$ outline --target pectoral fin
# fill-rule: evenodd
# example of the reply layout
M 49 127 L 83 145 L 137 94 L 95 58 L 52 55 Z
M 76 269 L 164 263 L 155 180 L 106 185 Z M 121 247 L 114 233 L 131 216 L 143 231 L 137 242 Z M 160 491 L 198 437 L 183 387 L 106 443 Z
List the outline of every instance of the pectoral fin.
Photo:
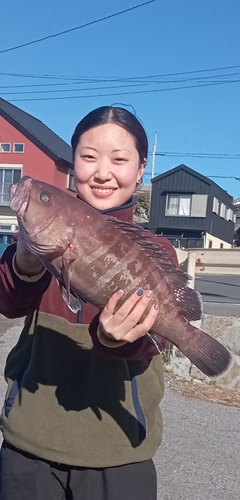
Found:
M 67 298 L 70 302 L 70 281 L 71 267 L 70 267 L 73 262 L 77 260 L 77 253 L 74 247 L 71 245 L 64 253 L 62 259 L 62 267 L 61 280 L 62 280 L 64 284 L 66 289 Z

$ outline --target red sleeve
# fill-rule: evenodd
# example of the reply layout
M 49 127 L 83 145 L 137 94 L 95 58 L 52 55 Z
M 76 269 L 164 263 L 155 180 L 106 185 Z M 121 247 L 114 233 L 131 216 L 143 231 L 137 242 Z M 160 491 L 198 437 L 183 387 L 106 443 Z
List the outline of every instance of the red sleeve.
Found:
M 12 243 L 5 251 L 0 260 L 0 313 L 9 318 L 23 317 L 33 312 L 39 305 L 43 294 L 49 286 L 51 279 L 51 275 L 47 270 L 44 274 L 37 282 L 27 282 L 20 279 L 14 272 L 12 264 L 13 257 L 16 251 L 16 243 Z
M 121 346 L 112 348 L 107 347 L 102 344 L 101 343 L 97 335 L 97 331 L 99 324 L 99 315 L 96 315 L 89 326 L 89 331 L 94 345 L 98 352 L 105 357 L 112 358 L 120 358 L 136 360 L 147 359 L 151 358 L 159 353 L 159 351 L 151 341 L 146 336 L 132 343 L 127 343 Z M 173 246 L 167 238 L 159 237 L 152 233 L 146 231 L 146 235 L 150 241 L 157 245 L 161 246 L 164 251 L 173 265 L 178 266 L 177 254 Z M 169 348 L 170 344 L 167 340 L 159 336 L 158 337 L 159 341 L 161 344 L 163 351 Z

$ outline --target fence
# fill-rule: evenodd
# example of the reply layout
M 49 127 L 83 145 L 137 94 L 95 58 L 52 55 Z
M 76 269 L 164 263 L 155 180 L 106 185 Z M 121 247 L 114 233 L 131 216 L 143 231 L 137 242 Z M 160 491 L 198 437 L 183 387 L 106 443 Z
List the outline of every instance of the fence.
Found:
M 231 274 L 240 275 L 240 248 L 220 249 L 194 249 L 188 250 L 176 249 L 179 262 L 181 268 L 194 278 L 190 284 L 193 289 L 194 287 L 195 274 L 213 274 L 218 275 Z

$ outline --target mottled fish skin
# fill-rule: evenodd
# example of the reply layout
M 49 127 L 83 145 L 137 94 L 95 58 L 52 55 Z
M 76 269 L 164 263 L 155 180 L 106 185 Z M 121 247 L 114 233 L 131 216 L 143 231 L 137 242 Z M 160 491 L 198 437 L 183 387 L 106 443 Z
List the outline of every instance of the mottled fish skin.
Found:
M 124 297 L 118 302 L 119 307 L 138 287 L 146 290 L 151 289 L 153 294 L 144 318 L 152 304 L 157 302 L 159 309 L 158 317 L 150 332 L 157 343 L 158 334 L 173 343 L 201 370 L 210 377 L 220 376 L 232 365 L 232 357 L 228 350 L 205 332 L 192 326 L 189 321 L 201 319 L 202 303 L 199 294 L 187 286 L 189 277 L 175 266 L 158 241 L 156 246 L 148 241 L 146 232 L 140 226 L 126 223 L 100 213 L 82 201 L 67 194 L 55 187 L 28 177 L 23 177 L 18 184 L 10 189 L 10 205 L 17 215 L 21 232 L 29 249 L 37 255 L 54 276 L 66 286 L 68 297 L 72 293 L 102 310 L 112 294 L 119 289 L 124 289 Z

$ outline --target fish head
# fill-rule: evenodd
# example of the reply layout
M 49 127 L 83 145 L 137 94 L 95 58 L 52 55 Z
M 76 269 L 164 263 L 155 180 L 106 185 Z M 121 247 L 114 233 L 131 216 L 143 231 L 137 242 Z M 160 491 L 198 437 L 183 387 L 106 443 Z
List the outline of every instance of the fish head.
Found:
M 10 206 L 17 216 L 19 227 L 27 247 L 34 253 L 38 255 L 57 253 L 60 255 L 64 253 L 68 246 L 72 244 L 74 233 L 74 226 L 64 221 L 65 208 L 61 190 L 43 182 L 34 179 L 26 176 L 21 178 L 19 182 L 10 186 Z

